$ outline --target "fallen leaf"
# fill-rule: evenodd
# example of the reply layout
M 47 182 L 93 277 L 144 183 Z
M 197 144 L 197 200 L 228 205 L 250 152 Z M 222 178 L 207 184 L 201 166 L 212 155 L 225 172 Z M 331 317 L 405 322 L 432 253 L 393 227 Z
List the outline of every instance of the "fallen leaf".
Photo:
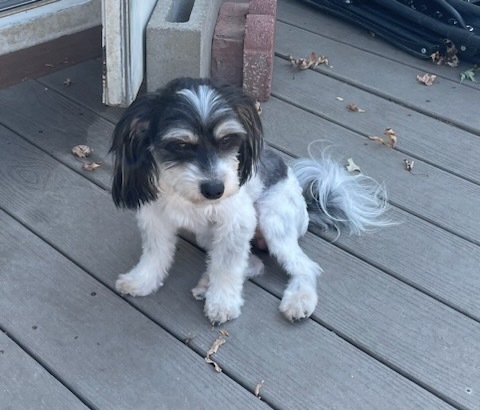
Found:
M 255 105 L 258 115 L 261 115 L 262 111 L 261 104 L 259 101 L 255 101 Z
M 405 167 L 407 171 L 411 172 L 413 168 L 414 164 L 414 160 L 412 160 L 404 159 Z
M 398 140 L 395 132 L 390 128 L 386 128 L 384 132 L 384 135 L 388 137 L 390 141 L 389 145 L 390 145 L 391 148 L 395 148 Z
M 85 158 L 89 156 L 92 152 L 92 150 L 89 146 L 85 145 L 77 145 L 73 147 L 72 150 L 73 155 L 79 158 Z
M 370 140 L 379 142 L 382 144 L 387 146 L 391 148 L 395 148 L 397 144 L 398 139 L 394 131 L 390 128 L 386 128 L 384 132 L 384 134 L 388 139 L 389 140 L 385 140 L 384 138 L 376 136 L 369 137 Z
M 93 171 L 98 168 L 101 167 L 101 163 L 95 162 L 89 162 L 83 164 L 82 169 L 86 171 Z
M 453 42 L 445 38 L 444 43 L 445 47 L 445 51 L 443 55 L 438 50 L 430 56 L 433 62 L 438 65 L 442 65 L 445 64 L 451 66 L 449 67 L 454 67 L 458 66 L 460 61 L 457 55 L 458 51 Z
M 473 82 L 477 82 L 475 78 L 475 74 L 480 71 L 480 66 L 476 66 L 475 64 L 475 66 L 471 68 L 460 73 L 460 82 L 461 84 L 464 80 L 468 80 Z
M 229 332 L 227 330 L 221 329 L 223 330 L 219 330 L 219 332 L 222 336 L 229 337 Z
M 222 370 L 218 364 L 213 360 L 212 360 L 210 356 L 211 356 L 216 353 L 217 353 L 219 347 L 224 344 L 226 341 L 225 337 L 220 336 L 215 340 L 210 348 L 207 352 L 205 359 L 206 362 L 213 365 L 216 372 L 222 372 Z
M 351 103 L 347 105 L 347 108 L 351 111 L 363 113 L 361 112 L 365 112 L 366 111 L 360 108 L 355 104 L 353 103 Z
M 424 84 L 424 85 L 431 86 L 437 77 L 438 76 L 426 73 L 422 75 L 417 75 L 417 81 Z
M 65 79 L 65 80 L 63 84 L 68 87 L 69 86 L 73 83 L 71 79 L 69 78 Z
M 347 171 L 350 172 L 354 172 L 356 171 L 361 172 L 360 166 L 359 168 L 357 164 L 355 164 L 352 158 L 348 158 L 347 160 L 348 164 L 346 167 Z
M 263 387 L 264 381 L 263 379 L 261 382 L 257 384 L 254 390 L 254 393 L 256 397 L 260 398 L 259 393 L 260 395 L 260 389 Z
M 295 58 L 289 54 L 288 59 L 290 64 L 297 68 L 301 70 L 305 70 L 311 68 L 315 69 L 318 65 L 323 64 L 328 65 L 328 57 L 322 55 L 317 57 L 316 53 L 312 52 L 308 57 L 304 58 Z

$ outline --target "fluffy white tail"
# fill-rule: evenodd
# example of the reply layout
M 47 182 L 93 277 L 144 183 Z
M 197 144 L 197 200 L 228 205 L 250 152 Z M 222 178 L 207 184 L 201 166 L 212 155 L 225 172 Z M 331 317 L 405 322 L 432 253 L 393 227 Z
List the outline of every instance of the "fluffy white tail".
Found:
M 291 165 L 294 172 L 301 185 L 308 207 L 311 222 L 323 228 L 334 227 L 340 233 L 342 228 L 346 228 L 350 233 L 359 235 L 364 232 L 387 226 L 393 223 L 384 216 L 388 206 L 385 188 L 372 178 L 361 174 L 350 174 L 342 166 L 327 155 L 323 155 L 320 159 L 303 159 L 295 160 Z

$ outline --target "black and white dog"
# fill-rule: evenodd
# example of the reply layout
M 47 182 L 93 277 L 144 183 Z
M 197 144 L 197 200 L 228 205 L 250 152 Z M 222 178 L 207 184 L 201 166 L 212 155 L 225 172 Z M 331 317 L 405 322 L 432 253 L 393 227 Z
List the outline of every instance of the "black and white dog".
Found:
M 280 310 L 291 321 L 311 316 L 317 304 L 316 281 L 323 269 L 306 255 L 298 245 L 298 238 L 305 234 L 310 220 L 321 226 L 345 227 L 352 233 L 359 234 L 371 228 L 380 227 L 389 223 L 382 217 L 387 206 L 384 189 L 372 179 L 363 175 L 352 175 L 326 156 L 320 160 L 306 159 L 294 161 L 290 167 L 263 143 L 262 127 L 254 102 L 240 90 L 229 86 L 215 86 L 209 80 L 182 78 L 173 81 L 160 91 L 139 97 L 125 112 L 115 129 L 111 149 L 115 157 L 112 195 L 116 206 L 136 210 L 143 243 L 143 252 L 139 262 L 130 272 L 119 276 L 115 286 L 120 293 L 136 296 L 147 295 L 157 290 L 163 283 L 173 262 L 178 230 L 185 229 L 195 233 L 198 244 L 208 252 L 208 268 L 192 292 L 197 299 L 205 299 L 205 314 L 212 323 L 220 323 L 239 317 L 243 303 L 242 290 L 245 279 L 261 273 L 264 264 L 251 253 L 251 242 L 273 254 L 291 277 L 280 304 Z

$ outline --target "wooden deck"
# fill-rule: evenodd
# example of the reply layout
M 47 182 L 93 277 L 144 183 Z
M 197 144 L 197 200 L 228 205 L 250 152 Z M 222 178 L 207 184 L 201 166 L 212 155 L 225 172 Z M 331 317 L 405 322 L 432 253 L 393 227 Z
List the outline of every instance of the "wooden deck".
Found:
M 277 308 L 288 277 L 266 256 L 266 274 L 246 284 L 244 294 L 246 301 L 241 318 L 214 329 L 203 315 L 203 305 L 189 294 L 204 269 L 204 254 L 188 241 L 180 241 L 176 262 L 167 283 L 154 295 L 142 298 L 122 298 L 114 292 L 115 276 L 128 270 L 139 258 L 140 241 L 132 213 L 115 210 L 109 194 L 111 159 L 107 154 L 111 132 L 122 111 L 101 105 L 101 61 L 92 60 L 36 80 L 24 82 L 0 91 L 0 409 L 237 409 L 260 408 L 297 409 L 480 409 L 480 85 L 471 82 L 459 83 L 459 73 L 469 67 L 449 68 L 418 60 L 361 31 L 293 0 L 279 0 L 276 53 L 272 97 L 262 108 L 267 141 L 289 157 L 306 156 L 310 141 L 327 140 L 340 161 L 352 157 L 366 174 L 386 183 L 392 207 L 391 216 L 402 223 L 363 237 L 342 236 L 331 244 L 332 235 L 310 231 L 301 245 L 325 270 L 319 284 L 319 304 L 311 319 L 292 324 L 283 319 Z M 313 51 L 328 56 L 332 67 L 319 66 L 316 70 L 293 71 L 284 56 L 305 56 Z M 70 153 L 73 145 L 88 144 L 103 167 L 87 173 Z M 203 358 L 218 334 L 221 328 L 230 333 L 214 358 L 224 371 L 218 374 Z M 387 126 L 398 134 L 398 147 L 393 150 L 370 140 L 368 136 L 381 135 Z M 418 83 L 415 75 L 427 72 L 439 75 L 431 88 Z M 348 111 L 346 104 L 355 102 L 365 113 Z M 415 160 L 413 172 L 406 172 L 403 160 Z M 253 392 L 263 382 L 258 399 Z M 72 86 L 63 85 L 68 77 Z

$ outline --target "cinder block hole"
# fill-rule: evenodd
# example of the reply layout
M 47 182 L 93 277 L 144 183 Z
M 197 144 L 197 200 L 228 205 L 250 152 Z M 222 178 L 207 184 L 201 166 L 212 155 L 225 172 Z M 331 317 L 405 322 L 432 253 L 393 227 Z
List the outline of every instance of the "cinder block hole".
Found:
M 194 4 L 196 0 L 174 0 L 166 21 L 173 23 L 184 23 L 189 21 Z

